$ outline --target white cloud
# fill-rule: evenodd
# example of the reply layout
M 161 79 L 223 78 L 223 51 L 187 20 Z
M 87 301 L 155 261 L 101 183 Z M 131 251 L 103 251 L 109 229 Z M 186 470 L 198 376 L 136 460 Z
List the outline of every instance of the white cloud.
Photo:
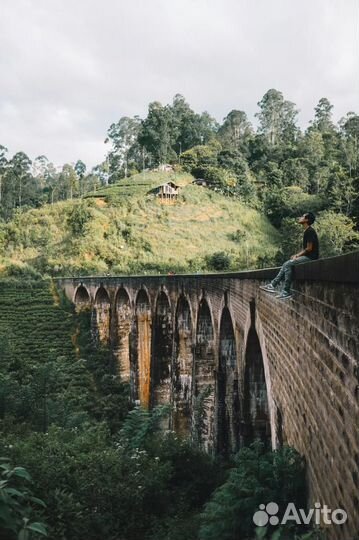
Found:
M 8 146 L 11 152 L 23 150 L 33 157 L 43 153 L 56 163 L 82 159 L 90 165 L 102 160 L 106 151 L 104 140 L 108 126 L 123 115 L 145 115 L 148 103 L 153 100 L 169 102 L 176 93 L 182 93 L 197 111 L 207 110 L 220 120 L 233 108 L 244 109 L 252 119 L 258 102 L 267 89 L 274 87 L 282 91 L 287 99 L 294 101 L 300 110 L 300 122 L 304 127 L 312 116 L 314 107 L 322 95 L 333 101 L 336 120 L 350 110 L 358 109 L 359 98 L 358 45 L 359 6 L 356 0 L 198 0 L 78 0 L 2 0 L 0 26 L 0 68 L 2 76 L 0 99 L 0 143 Z

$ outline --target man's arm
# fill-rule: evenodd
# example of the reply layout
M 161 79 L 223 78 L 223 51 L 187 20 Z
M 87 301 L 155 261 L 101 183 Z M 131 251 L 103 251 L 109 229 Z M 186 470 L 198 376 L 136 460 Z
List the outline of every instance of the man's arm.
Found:
M 300 252 L 292 256 L 291 259 L 292 260 L 296 259 L 302 256 L 306 256 L 307 255 L 313 251 L 313 242 L 308 242 L 305 249 L 304 249 Z

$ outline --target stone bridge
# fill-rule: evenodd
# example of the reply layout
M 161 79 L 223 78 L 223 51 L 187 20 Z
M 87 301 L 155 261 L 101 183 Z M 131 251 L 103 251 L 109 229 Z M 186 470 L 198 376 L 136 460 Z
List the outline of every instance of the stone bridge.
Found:
M 276 269 L 217 274 L 161 276 L 86 277 L 59 279 L 59 285 L 79 309 L 91 309 L 94 334 L 98 342 L 110 346 L 122 378 L 130 382 L 132 399 L 145 407 L 171 403 L 170 427 L 196 440 L 209 452 L 230 453 L 258 437 L 273 448 L 288 443 L 306 457 L 310 501 L 345 509 L 349 517 L 346 525 L 329 527 L 329 537 L 335 540 L 350 540 L 359 529 L 359 251 L 345 255 L 304 264 L 296 268 L 293 299 L 280 301 L 258 287 L 276 274 Z

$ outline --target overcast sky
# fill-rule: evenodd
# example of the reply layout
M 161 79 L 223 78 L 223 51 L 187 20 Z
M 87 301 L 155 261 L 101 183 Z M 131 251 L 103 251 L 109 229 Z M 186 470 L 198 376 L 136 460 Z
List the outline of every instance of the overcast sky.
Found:
M 299 121 L 305 127 L 313 115 L 313 108 L 321 97 L 327 96 L 334 105 L 334 114 L 336 121 L 349 111 L 359 112 L 359 0 L 0 0 L 0 143 L 8 147 L 10 154 L 22 149 L 32 158 L 44 153 L 56 165 L 81 159 L 90 167 L 103 160 L 108 148 L 103 142 L 109 125 L 123 116 L 145 115 L 149 101 L 170 102 L 176 93 L 182 93 L 197 113 L 207 109 L 219 122 L 232 108 L 244 110 L 252 121 L 259 100 L 270 87 L 281 90 L 286 98 L 295 102 L 300 110 Z

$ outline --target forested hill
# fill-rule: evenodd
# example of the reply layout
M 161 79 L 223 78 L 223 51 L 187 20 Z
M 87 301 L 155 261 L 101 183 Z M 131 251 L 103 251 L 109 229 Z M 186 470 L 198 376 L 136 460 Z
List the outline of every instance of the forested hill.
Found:
M 325 98 L 320 99 L 307 129 L 303 130 L 298 125 L 298 108 L 277 90 L 271 88 L 258 103 L 256 129 L 249 121 L 244 110 L 231 110 L 220 124 L 208 113 L 195 113 L 182 95 L 175 95 L 172 104 L 150 103 L 146 118 L 124 116 L 110 126 L 107 133 L 108 153 L 104 161 L 89 170 L 80 159 L 75 164 L 66 163 L 59 171 L 43 154 L 32 162 L 23 151 L 9 157 L 5 146 L 0 146 L 0 262 L 3 272 L 12 274 L 33 269 L 41 274 L 78 273 L 230 270 L 277 263 L 297 249 L 300 233 L 294 219 L 303 212 L 312 211 L 318 215 L 317 227 L 321 236 L 322 256 L 333 255 L 359 248 L 359 116 L 351 111 L 336 124 L 333 119 L 333 105 Z M 176 206 L 160 206 L 148 190 L 170 180 L 176 183 L 184 182 Z M 207 183 L 205 188 L 189 184 L 195 178 L 202 178 Z M 166 163 L 172 168 L 170 173 L 153 172 Z
M 130 182 L 122 181 L 117 185 L 98 192 L 80 201 L 60 202 L 17 214 L 4 228 L 2 270 L 13 275 L 19 275 L 35 271 L 42 274 L 95 273 L 133 273 L 150 272 L 224 270 L 261 266 L 273 262 L 277 253 L 279 236 L 277 231 L 261 213 L 237 200 L 205 187 L 194 185 L 190 174 L 153 172 L 132 177 Z M 178 198 L 173 204 L 162 204 L 160 200 L 151 190 L 165 181 L 173 181 L 180 186 Z

